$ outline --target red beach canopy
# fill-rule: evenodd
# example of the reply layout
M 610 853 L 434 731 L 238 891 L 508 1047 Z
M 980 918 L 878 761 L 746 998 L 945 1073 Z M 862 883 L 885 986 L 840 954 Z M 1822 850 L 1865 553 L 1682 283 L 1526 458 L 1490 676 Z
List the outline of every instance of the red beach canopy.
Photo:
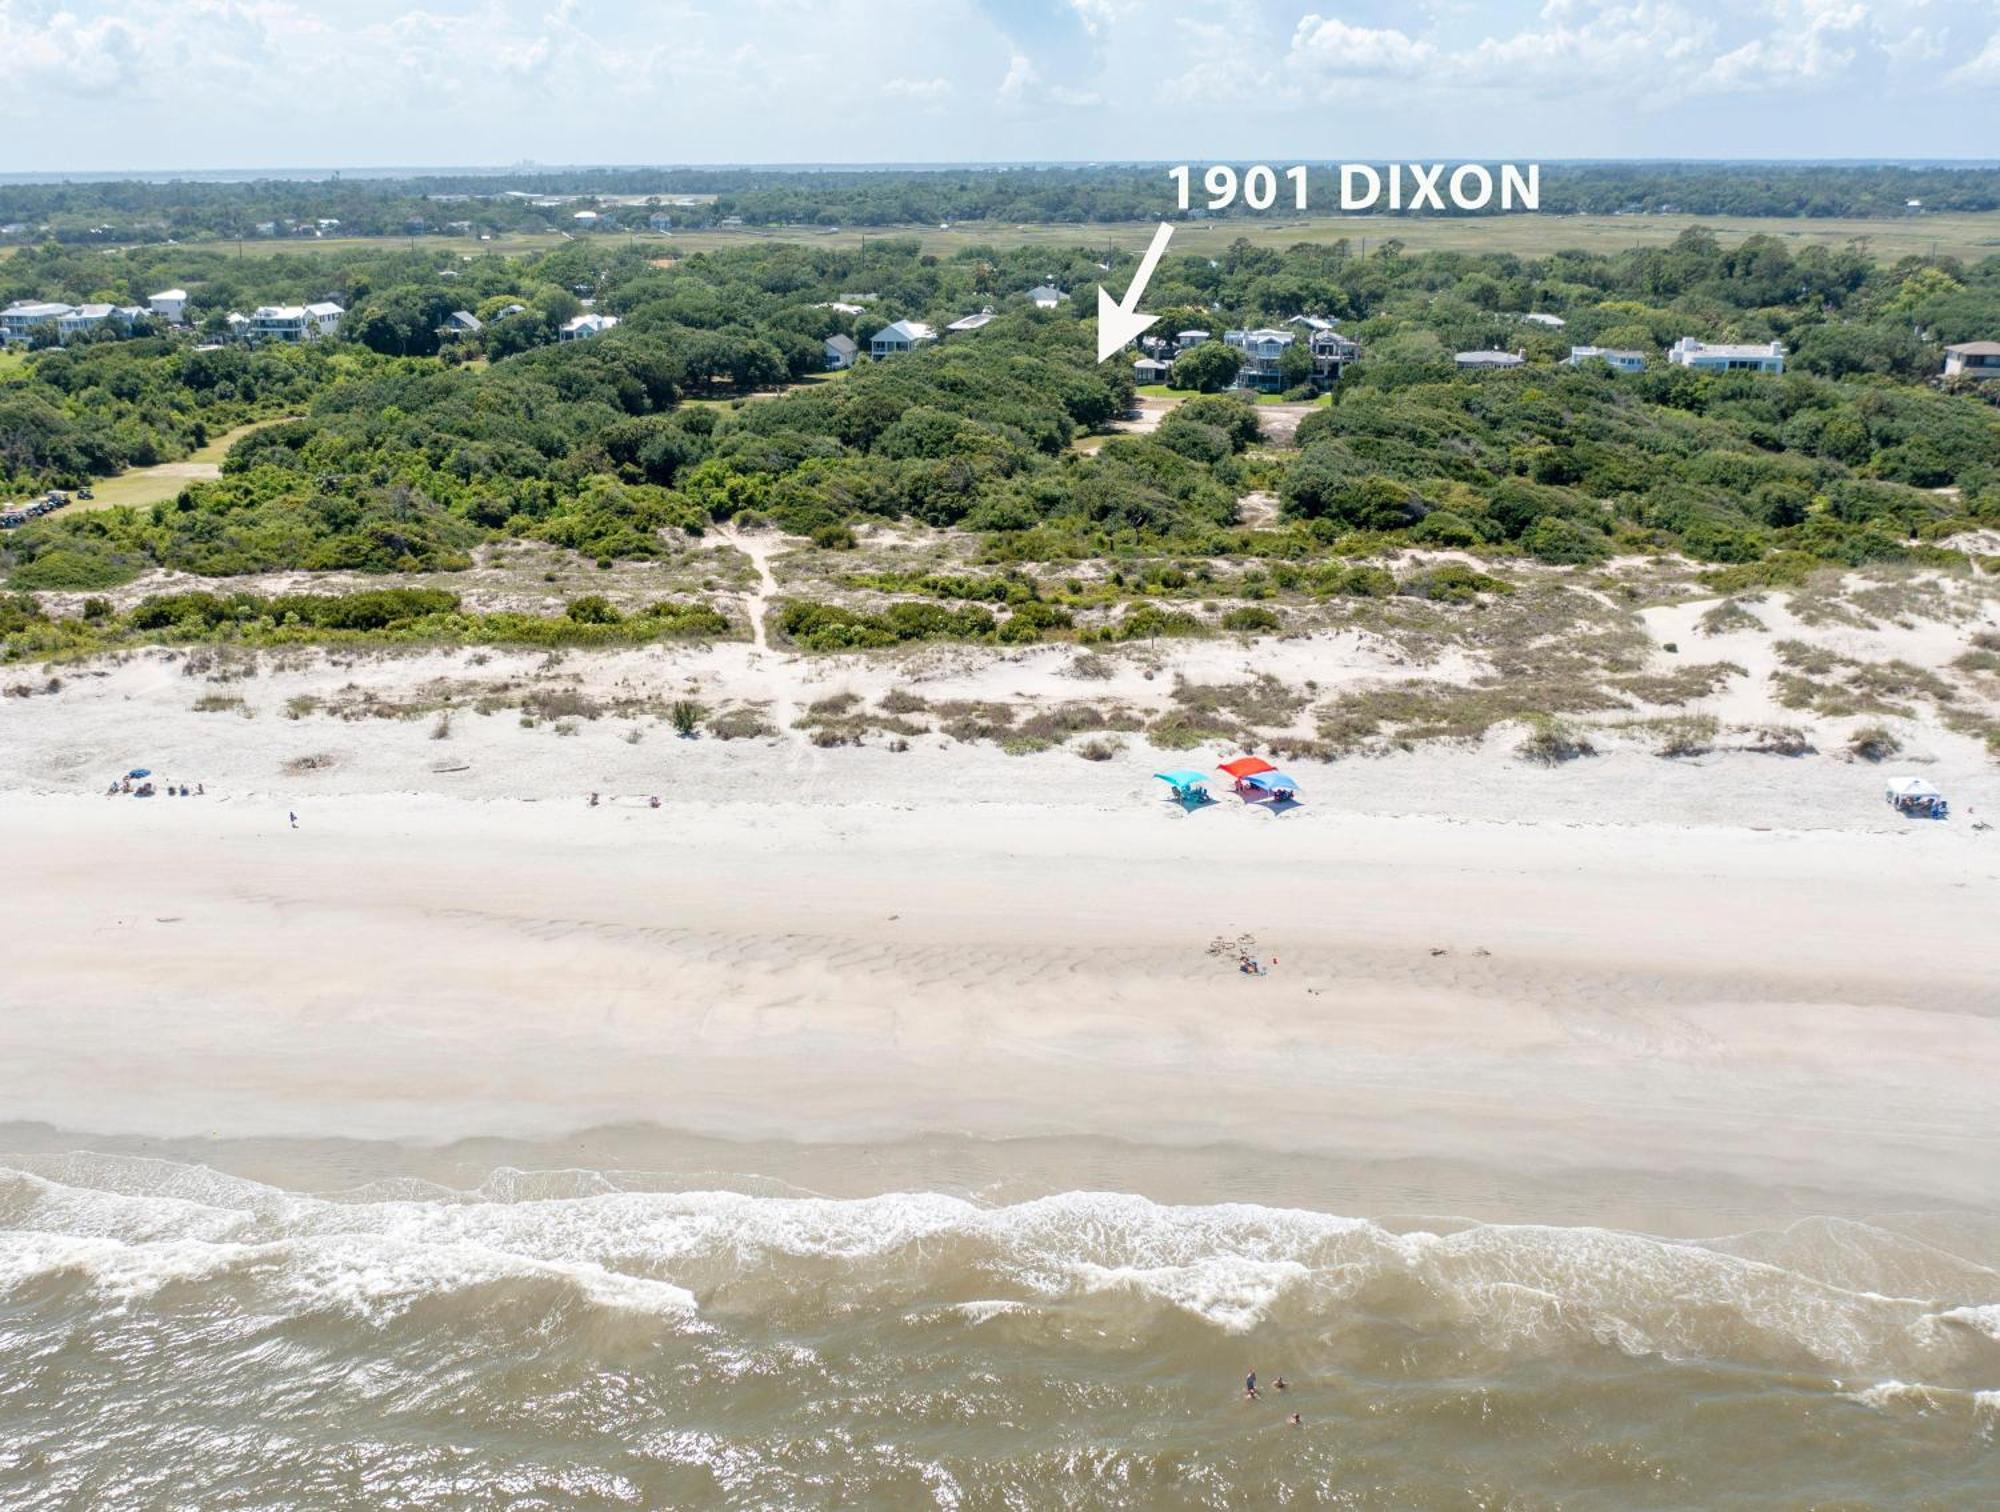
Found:
M 1257 774 L 1276 771 L 1273 764 L 1253 756 L 1246 756 L 1221 764 L 1217 769 L 1240 780 Z

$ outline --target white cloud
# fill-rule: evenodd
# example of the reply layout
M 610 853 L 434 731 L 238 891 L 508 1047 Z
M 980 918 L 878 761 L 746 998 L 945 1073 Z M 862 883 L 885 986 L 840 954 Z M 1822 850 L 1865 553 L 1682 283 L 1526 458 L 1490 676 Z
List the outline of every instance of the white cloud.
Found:
M 1850 71 L 1866 38 L 1858 35 L 1869 21 L 1868 7 L 1857 0 L 1797 0 L 1796 5 L 1782 2 L 1775 7 L 1774 28 L 1768 35 L 1752 40 L 1716 58 L 1698 82 L 1700 88 L 1734 92 L 1816 86 L 1838 81 Z
M 1550 0 L 1541 13 L 1541 26 L 1504 37 L 1489 37 L 1451 59 L 1453 75 L 1470 82 L 1492 85 L 1562 84 L 1575 91 L 1594 92 L 1607 88 L 1642 93 L 1669 82 L 1712 48 L 1715 24 L 1675 3 L 1647 0 L 1629 4 L 1586 3 L 1582 0 Z
M 2000 0 L 1424 0 L 1392 9 L 1387 0 L 0 0 L 0 170 L 391 162 L 860 160 L 1221 155 L 1407 155 L 1472 149 L 1545 154 L 1945 155 L 1981 150 L 1967 126 L 2000 110 Z M 87 94 L 91 105 L 48 125 L 48 101 Z M 863 76 L 886 38 L 894 41 L 886 84 Z M 1728 112 L 1673 109 L 1690 96 L 1729 100 Z
M 1003 100 L 1011 102 L 1019 100 L 1039 76 L 1032 62 L 1023 52 L 1015 51 L 1010 54 L 1008 67 L 997 90 L 998 96 Z
M 1987 41 L 1983 50 L 1947 74 L 1947 81 L 1956 85 L 1984 88 L 2000 86 L 2000 32 L 1995 32 Z
M 1293 65 L 1310 75 L 1329 78 L 1378 75 L 1412 75 L 1422 72 L 1436 58 L 1437 50 L 1431 43 L 1414 39 L 1399 29 L 1355 26 L 1339 19 L 1310 14 L 1300 20 L 1292 38 L 1289 57 Z

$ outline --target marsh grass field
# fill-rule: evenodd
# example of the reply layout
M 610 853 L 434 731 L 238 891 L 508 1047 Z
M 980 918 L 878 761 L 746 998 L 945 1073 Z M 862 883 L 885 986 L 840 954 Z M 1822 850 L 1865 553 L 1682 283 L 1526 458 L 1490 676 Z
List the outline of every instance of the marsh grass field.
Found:
M 1411 251 L 1443 250 L 1540 256 L 1560 250 L 1609 253 L 1636 246 L 1666 245 L 1691 227 L 1706 227 L 1727 243 L 1758 235 L 1778 236 L 1794 248 L 1859 244 L 1885 263 L 1907 256 L 1944 256 L 1976 261 L 2000 250 L 2000 213 L 1928 213 L 1895 219 L 1704 216 L 1679 214 L 1611 215 L 1518 214 L 1476 217 L 1317 216 L 1175 221 L 1175 252 L 1219 251 L 1241 238 L 1258 247 L 1282 248 L 1305 242 L 1353 241 L 1358 252 L 1392 238 Z M 258 240 L 241 243 L 246 254 L 314 253 L 323 255 L 406 246 L 462 255 L 544 253 L 578 240 L 656 244 L 663 250 L 697 252 L 769 242 L 849 248 L 880 240 L 916 237 L 926 254 L 945 256 L 975 247 L 1101 247 L 1123 251 L 1143 250 L 1157 221 L 1095 223 L 1012 223 L 979 221 L 950 226 L 918 225 L 849 227 L 769 226 L 577 237 L 561 231 L 495 233 L 490 239 L 393 236 Z

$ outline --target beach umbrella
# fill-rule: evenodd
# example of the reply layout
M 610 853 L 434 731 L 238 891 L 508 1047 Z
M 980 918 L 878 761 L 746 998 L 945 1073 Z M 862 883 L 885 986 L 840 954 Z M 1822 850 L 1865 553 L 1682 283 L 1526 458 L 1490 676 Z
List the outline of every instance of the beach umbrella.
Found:
M 1297 783 L 1287 775 L 1274 771 L 1246 779 L 1250 785 L 1274 793 L 1296 793 Z
M 1199 787 L 1205 783 L 1207 777 L 1201 772 L 1183 769 L 1154 773 L 1155 778 L 1166 782 L 1178 791 L 1187 791 Z
M 130 770 L 127 775 L 129 779 L 141 779 L 151 775 L 150 769 L 139 768 Z
M 1277 769 L 1269 762 L 1253 756 L 1244 756 L 1220 765 L 1217 769 L 1239 780 L 1250 778 L 1256 774 L 1273 772 Z

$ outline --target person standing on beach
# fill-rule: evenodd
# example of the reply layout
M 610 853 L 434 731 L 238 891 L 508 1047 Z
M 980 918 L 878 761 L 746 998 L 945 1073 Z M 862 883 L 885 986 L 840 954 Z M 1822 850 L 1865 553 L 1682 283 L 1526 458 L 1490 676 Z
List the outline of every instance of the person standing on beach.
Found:
M 287 811 L 291 829 L 295 830 L 299 827 L 296 812 Z

